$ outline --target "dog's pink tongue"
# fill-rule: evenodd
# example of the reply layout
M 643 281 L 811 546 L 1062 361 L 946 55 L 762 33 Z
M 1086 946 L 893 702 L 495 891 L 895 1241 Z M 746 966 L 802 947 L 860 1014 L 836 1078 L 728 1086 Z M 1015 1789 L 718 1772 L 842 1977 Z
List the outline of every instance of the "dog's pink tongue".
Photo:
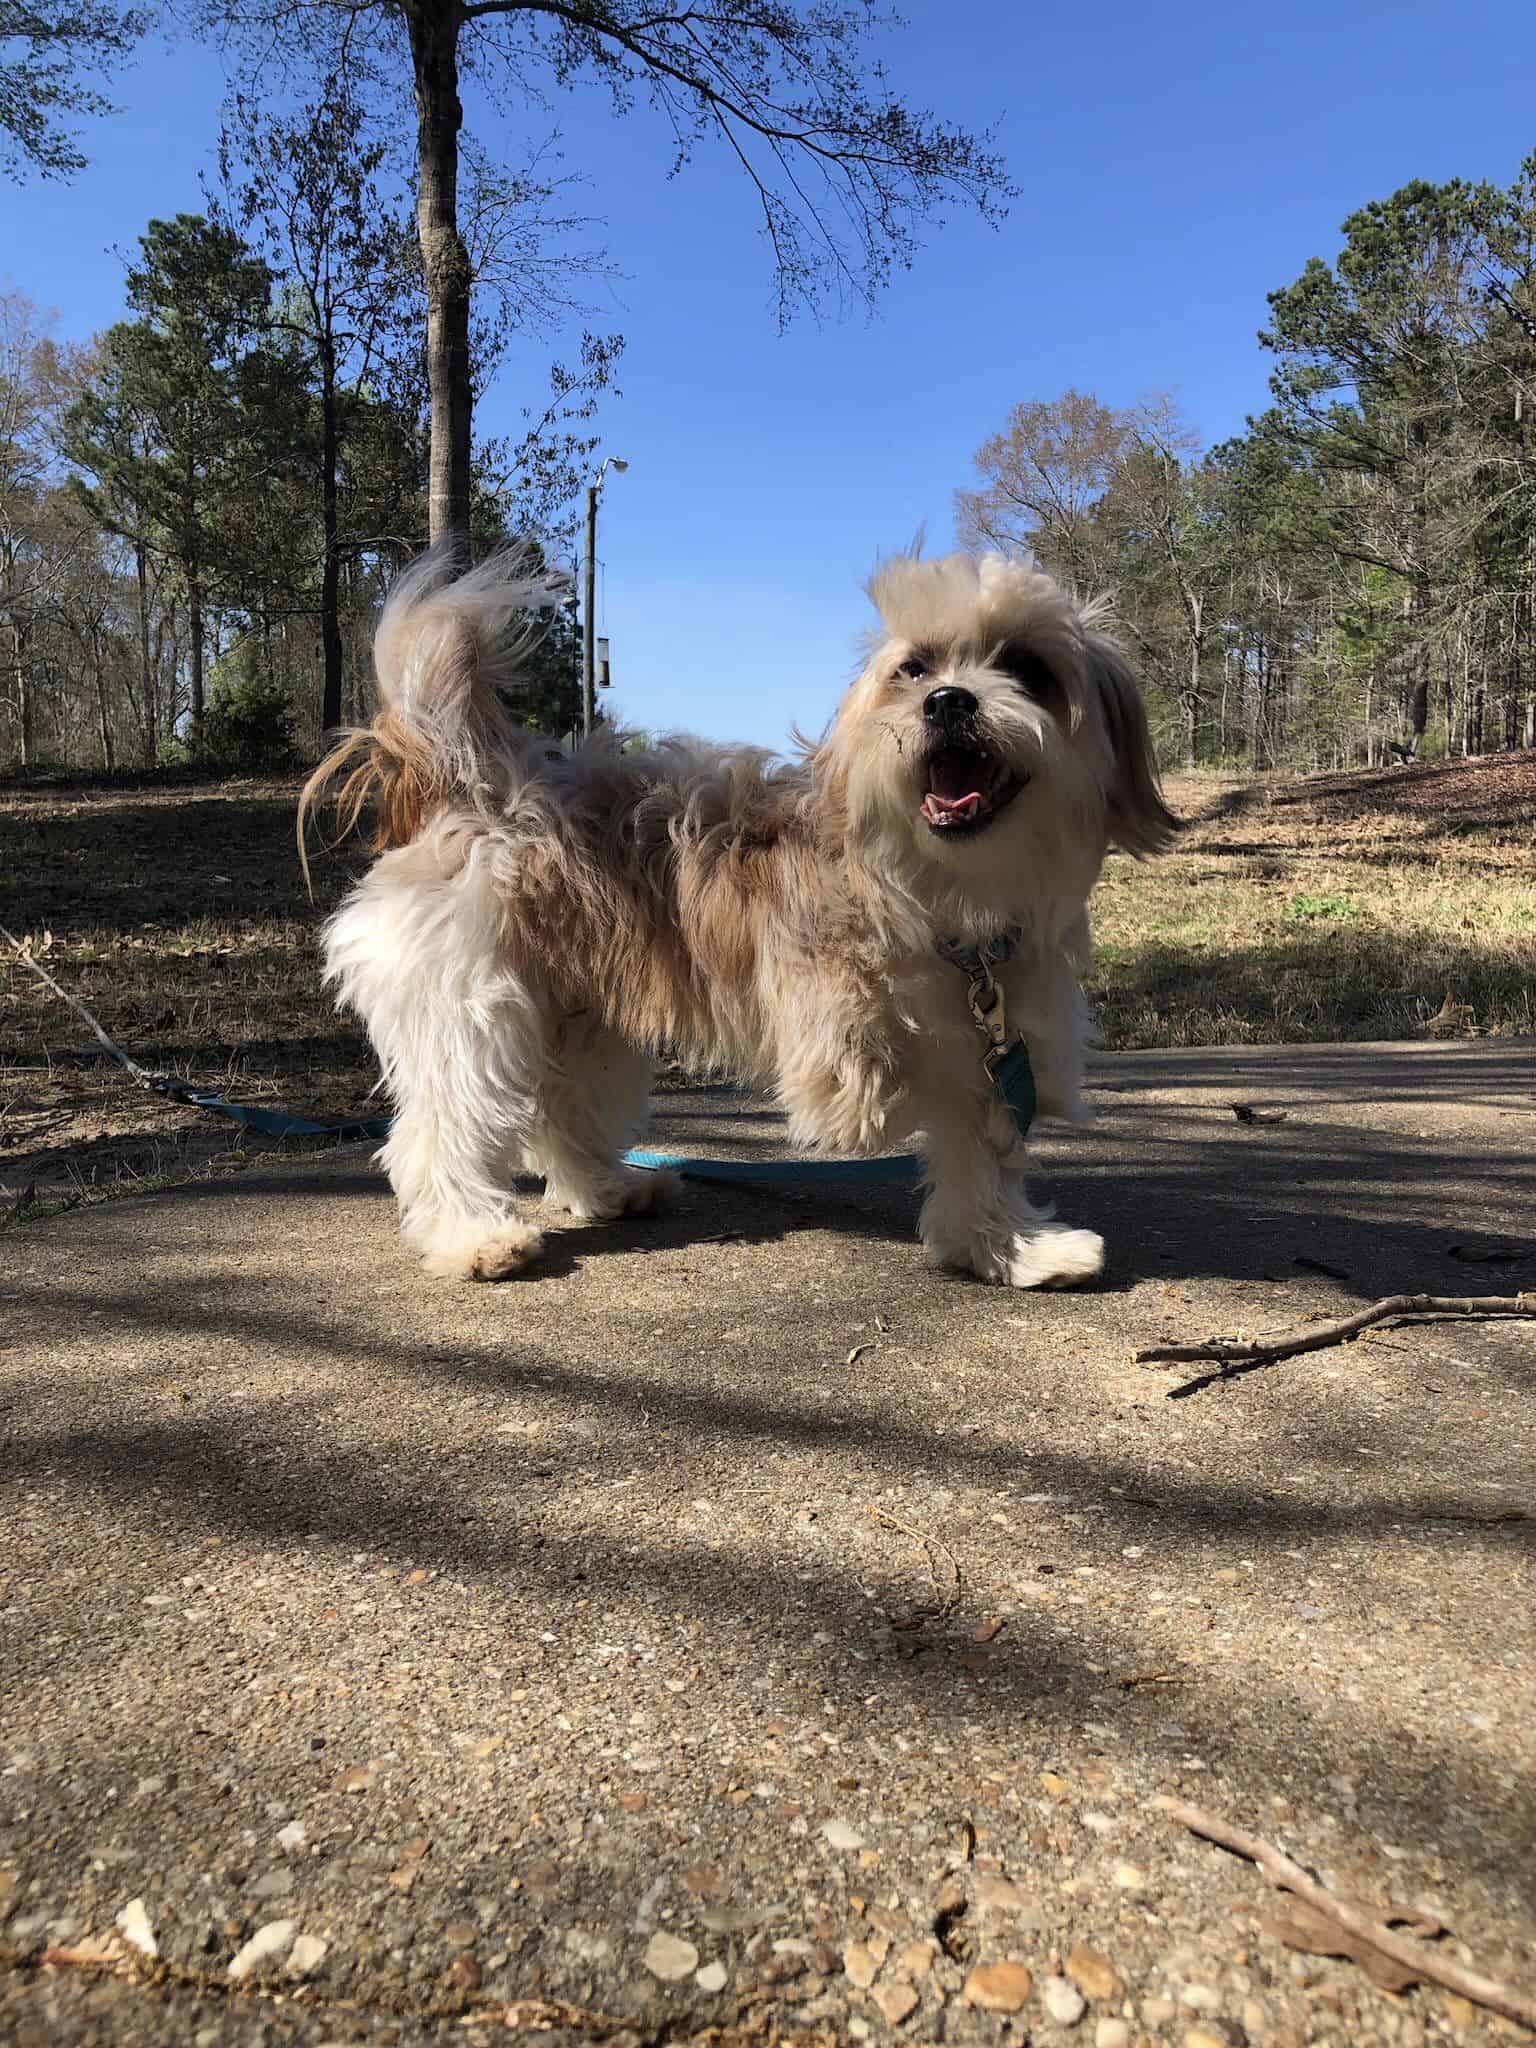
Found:
M 929 823 L 938 824 L 970 819 L 979 812 L 982 802 L 980 793 L 973 790 L 963 797 L 954 800 L 931 790 L 925 797 L 920 812 Z

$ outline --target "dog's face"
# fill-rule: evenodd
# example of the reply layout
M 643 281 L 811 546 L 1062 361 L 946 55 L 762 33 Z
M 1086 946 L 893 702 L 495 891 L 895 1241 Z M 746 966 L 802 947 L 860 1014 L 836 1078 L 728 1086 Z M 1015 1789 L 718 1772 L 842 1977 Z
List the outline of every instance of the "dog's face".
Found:
M 1000 556 L 952 557 L 929 561 L 903 556 L 885 564 L 869 586 L 883 625 L 820 753 L 827 768 L 838 779 L 852 830 L 867 842 L 896 843 L 943 869 L 948 883 L 964 891 L 970 878 L 989 900 L 1026 870 L 1038 887 L 1045 862 L 1062 875 L 1099 860 L 1108 842 L 1146 853 L 1167 842 L 1174 824 L 1161 803 L 1136 681 L 1120 651 L 1039 571 Z

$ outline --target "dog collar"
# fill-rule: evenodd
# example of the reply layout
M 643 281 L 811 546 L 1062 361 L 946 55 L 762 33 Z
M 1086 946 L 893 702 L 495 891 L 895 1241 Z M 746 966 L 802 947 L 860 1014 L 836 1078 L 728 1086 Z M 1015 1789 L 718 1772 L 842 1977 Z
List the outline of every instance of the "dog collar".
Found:
M 1027 1137 L 1036 1113 L 1036 1092 L 1027 1043 L 1022 1033 L 1008 1034 L 1004 992 L 993 971 L 1013 959 L 1022 935 L 1020 927 L 1008 927 L 977 945 L 942 938 L 937 945 L 939 956 L 966 974 L 968 1008 L 983 1043 L 982 1062 L 991 1084 L 1007 1106 L 1021 1138 Z

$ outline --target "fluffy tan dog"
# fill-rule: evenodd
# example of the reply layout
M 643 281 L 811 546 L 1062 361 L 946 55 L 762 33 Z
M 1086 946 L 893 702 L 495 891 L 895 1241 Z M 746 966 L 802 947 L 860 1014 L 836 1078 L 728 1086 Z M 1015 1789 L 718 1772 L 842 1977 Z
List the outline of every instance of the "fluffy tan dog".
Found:
M 1025 1197 L 1023 1132 L 993 1071 L 1022 1034 L 1041 1113 L 1078 1121 L 1087 1018 L 1077 979 L 1089 943 L 1085 906 L 1111 843 L 1141 855 L 1165 845 L 1175 826 L 1160 797 L 1138 690 L 1122 651 L 1045 574 L 1000 556 L 890 559 L 868 586 L 882 624 L 824 739 L 788 766 L 759 751 L 678 740 L 639 752 L 605 731 L 568 756 L 514 722 L 528 612 L 559 594 L 505 556 L 457 579 L 430 555 L 403 578 L 389 599 L 375 644 L 380 710 L 372 727 L 345 740 L 305 791 L 305 811 L 339 775 L 345 817 L 373 804 L 382 855 L 327 928 L 327 975 L 368 1027 L 397 1116 L 383 1152 L 407 1239 L 438 1275 L 499 1280 L 536 1260 L 543 1241 L 510 1192 L 520 1170 L 544 1176 L 547 1201 L 586 1219 L 650 1210 L 667 1180 L 622 1161 L 644 1121 L 654 1058 L 664 1047 L 693 1067 L 726 1072 L 777 1097 L 797 1144 L 858 1155 L 915 1143 L 927 1169 L 919 1231 L 930 1262 L 1017 1287 L 1070 1283 L 1100 1271 L 1102 1240 L 1049 1222 Z

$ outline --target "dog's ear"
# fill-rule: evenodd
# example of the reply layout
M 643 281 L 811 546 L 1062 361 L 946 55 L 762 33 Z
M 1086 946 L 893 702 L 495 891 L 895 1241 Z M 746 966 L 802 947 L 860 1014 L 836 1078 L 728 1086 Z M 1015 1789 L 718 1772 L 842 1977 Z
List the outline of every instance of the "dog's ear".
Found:
M 1113 639 L 1092 630 L 1087 635 L 1087 659 L 1091 685 L 1097 692 L 1115 766 L 1109 793 L 1108 822 L 1111 843 L 1138 857 L 1160 851 L 1170 845 L 1181 826 L 1164 803 L 1138 678 L 1124 652 Z

